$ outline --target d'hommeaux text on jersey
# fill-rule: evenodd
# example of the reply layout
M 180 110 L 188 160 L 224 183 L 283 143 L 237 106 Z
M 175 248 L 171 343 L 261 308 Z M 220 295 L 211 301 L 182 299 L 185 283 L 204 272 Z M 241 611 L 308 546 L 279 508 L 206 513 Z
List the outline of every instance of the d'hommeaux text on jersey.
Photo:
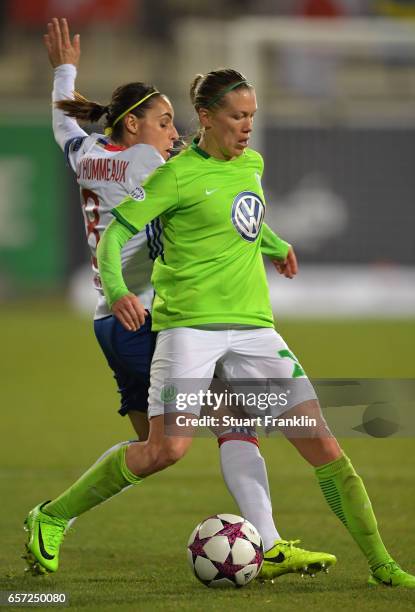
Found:
M 103 232 L 113 218 L 110 211 L 129 194 L 137 195 L 144 180 L 151 172 L 164 163 L 164 159 L 154 147 L 142 143 L 128 148 L 113 146 L 105 136 L 96 133 L 89 135 L 81 129 L 76 121 L 66 116 L 59 109 L 53 108 L 53 123 L 55 138 L 63 149 L 68 163 L 74 171 L 80 188 L 81 203 L 88 244 L 90 249 L 95 289 L 98 291 L 98 300 L 94 318 L 101 318 L 111 314 L 103 294 L 96 258 L 96 249 Z M 154 218 L 122 248 L 121 258 L 124 277 L 131 291 L 138 295 L 145 308 L 151 310 L 154 294 L 151 277 L 154 259 L 163 252 L 161 220 Z M 53 101 L 71 98 L 73 95 L 76 72 L 75 65 L 61 65 L 55 71 Z
M 68 160 L 75 171 L 80 189 L 81 203 L 94 275 L 94 283 L 99 295 L 95 318 L 99 318 L 111 314 L 103 294 L 96 258 L 96 250 L 100 237 L 113 218 L 111 211 L 117 203 L 124 199 L 127 193 L 140 193 L 140 185 L 147 176 L 164 162 L 160 154 L 150 145 L 140 144 L 124 149 L 108 144 L 107 140 L 98 134 L 92 134 L 81 142 L 76 139 L 70 143 L 67 149 Z M 139 296 L 145 308 L 151 310 L 154 294 L 151 277 L 154 260 L 163 252 L 162 231 L 160 220 L 156 218 L 148 222 L 143 230 L 136 234 L 122 249 L 121 258 L 124 278 L 131 291 Z

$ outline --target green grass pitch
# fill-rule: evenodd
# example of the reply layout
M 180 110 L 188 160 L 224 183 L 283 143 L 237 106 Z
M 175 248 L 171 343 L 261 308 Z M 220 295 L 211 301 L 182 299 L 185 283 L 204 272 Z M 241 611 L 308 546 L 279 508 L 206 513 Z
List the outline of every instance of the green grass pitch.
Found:
M 2 347 L 1 384 L 2 425 L 1 448 L 1 565 L 0 590 L 68 592 L 71 610 L 86 610 L 251 610 L 306 611 L 335 610 L 401 611 L 415 608 L 415 592 L 367 587 L 367 565 L 340 522 L 328 510 L 310 468 L 282 438 L 262 439 L 261 447 L 268 465 L 276 521 L 282 535 L 288 539 L 301 538 L 304 547 L 334 552 L 339 564 L 328 574 L 311 579 L 292 576 L 280 578 L 274 585 L 254 583 L 244 589 L 220 591 L 207 589 L 194 579 L 186 564 L 185 543 L 196 522 L 216 512 L 238 512 L 220 477 L 217 447 L 213 439 L 199 439 L 182 462 L 80 518 L 62 548 L 60 572 L 53 576 L 38 579 L 23 574 L 24 563 L 20 558 L 25 538 L 21 523 L 32 506 L 61 492 L 110 445 L 131 436 L 129 422 L 117 416 L 117 399 L 112 379 L 94 338 L 90 321 L 74 316 L 61 302 L 4 306 L 0 309 Z M 312 377 L 415 377 L 415 321 L 282 322 L 277 326 Z M 384 539 L 396 559 L 406 568 L 415 572 L 414 491 L 415 456 L 412 439 L 365 439 L 345 439 L 342 444 L 364 478 L 376 511 Z

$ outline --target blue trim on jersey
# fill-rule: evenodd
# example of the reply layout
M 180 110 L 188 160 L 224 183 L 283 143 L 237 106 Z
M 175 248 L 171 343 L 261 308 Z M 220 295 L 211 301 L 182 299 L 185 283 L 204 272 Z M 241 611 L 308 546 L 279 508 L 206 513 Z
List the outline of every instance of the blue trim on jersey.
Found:
M 153 243 L 152 228 L 150 224 L 147 224 L 145 228 L 146 230 L 147 241 L 147 245 L 149 250 L 149 256 L 152 261 L 154 261 L 156 257 Z
M 147 239 L 147 244 L 149 251 L 149 258 L 153 261 L 159 256 L 164 257 L 163 244 L 161 236 L 162 232 L 162 228 L 158 218 L 153 220 L 145 227 Z
M 153 242 L 154 256 L 155 254 L 154 259 L 156 259 L 159 254 L 159 246 L 157 243 L 156 230 L 155 226 L 155 222 L 153 219 L 151 222 L 151 226 L 153 234 Z
M 156 218 L 155 220 L 155 224 L 157 231 L 156 238 L 156 242 L 158 246 L 159 250 L 159 254 L 164 261 L 164 247 L 162 237 L 162 228 L 160 220 L 160 218 Z
M 65 143 L 64 151 L 64 155 L 66 163 L 69 167 L 70 164 L 69 159 L 70 148 L 72 148 L 72 151 L 75 152 L 80 149 L 81 146 L 83 142 L 87 137 L 85 136 L 78 136 L 70 139 Z

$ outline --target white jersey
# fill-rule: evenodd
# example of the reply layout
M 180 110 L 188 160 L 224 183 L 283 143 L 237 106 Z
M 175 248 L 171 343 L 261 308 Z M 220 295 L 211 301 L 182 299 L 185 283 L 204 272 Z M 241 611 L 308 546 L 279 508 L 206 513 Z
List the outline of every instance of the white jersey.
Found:
M 62 111 L 53 109 L 53 123 L 55 138 L 63 150 L 67 161 L 76 174 L 77 180 L 80 187 L 81 203 L 88 243 L 90 249 L 95 288 L 98 292 L 98 300 L 95 315 L 96 320 L 111 314 L 106 302 L 101 285 L 96 257 L 96 249 L 101 236 L 107 226 L 114 218 L 110 211 L 127 195 L 137 195 L 137 205 L 139 205 L 140 185 L 149 174 L 164 162 L 159 152 L 150 145 L 140 144 L 127 148 L 116 146 L 110 143 L 109 139 L 100 134 L 87 135 L 74 119 L 66 117 Z M 128 287 L 139 297 L 145 308 L 151 309 L 154 293 L 150 282 L 154 259 L 163 252 L 161 225 L 159 219 L 155 219 L 129 241 L 122 249 L 121 256 L 124 279 Z M 72 97 L 77 69 L 72 65 L 61 65 L 55 71 L 53 101 Z

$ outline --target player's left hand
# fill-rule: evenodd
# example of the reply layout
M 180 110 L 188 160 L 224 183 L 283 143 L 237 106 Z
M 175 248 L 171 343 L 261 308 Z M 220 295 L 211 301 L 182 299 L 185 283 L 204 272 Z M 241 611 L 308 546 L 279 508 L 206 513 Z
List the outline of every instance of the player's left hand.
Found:
M 71 41 L 67 20 L 64 18 L 59 19 L 54 18 L 47 25 L 48 33 L 44 35 L 44 41 L 52 67 L 55 68 L 63 64 L 72 64 L 77 67 L 79 63 L 81 51 L 80 46 L 80 35 L 76 34 Z
M 271 260 L 277 272 L 286 277 L 292 279 L 297 274 L 298 270 L 298 265 L 296 256 L 293 248 L 291 246 L 286 257 L 285 261 L 275 260 Z
M 127 331 L 138 331 L 139 328 L 144 325 L 148 313 L 139 299 L 135 294 L 129 293 L 120 298 L 112 305 L 111 309 L 113 313 Z

